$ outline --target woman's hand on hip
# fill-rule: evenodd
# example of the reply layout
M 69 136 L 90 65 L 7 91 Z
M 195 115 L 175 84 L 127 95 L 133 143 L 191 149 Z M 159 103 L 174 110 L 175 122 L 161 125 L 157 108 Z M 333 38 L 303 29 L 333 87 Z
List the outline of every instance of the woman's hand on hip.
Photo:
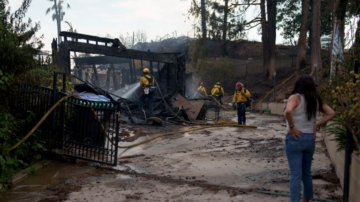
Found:
M 314 124 L 313 133 L 313 138 L 316 139 L 317 130 L 319 126 L 316 124 Z
M 302 132 L 295 127 L 291 128 L 290 128 L 288 132 L 288 134 L 290 134 L 295 138 L 293 139 L 298 139 L 296 138 L 301 137 Z

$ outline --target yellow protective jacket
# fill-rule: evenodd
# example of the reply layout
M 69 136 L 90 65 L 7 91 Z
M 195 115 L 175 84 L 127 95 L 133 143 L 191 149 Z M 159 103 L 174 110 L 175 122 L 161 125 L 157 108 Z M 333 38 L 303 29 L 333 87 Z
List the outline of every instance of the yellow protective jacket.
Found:
M 198 85 L 197 92 L 198 92 L 203 94 L 207 96 L 207 93 L 205 87 L 200 85 L 199 87 Z
M 241 102 L 245 102 L 248 100 L 245 98 L 250 98 L 251 96 L 250 92 L 248 92 L 250 91 L 244 88 L 240 89 L 242 90 L 236 90 L 233 97 L 233 102 L 237 102 L 236 103 Z
M 211 95 L 214 96 L 219 96 L 219 95 L 221 92 L 223 96 L 224 94 L 224 90 L 221 86 L 215 85 L 214 86 L 211 91 Z
M 140 78 L 140 87 L 153 86 L 155 85 L 155 80 L 152 76 L 148 75 L 146 75 Z

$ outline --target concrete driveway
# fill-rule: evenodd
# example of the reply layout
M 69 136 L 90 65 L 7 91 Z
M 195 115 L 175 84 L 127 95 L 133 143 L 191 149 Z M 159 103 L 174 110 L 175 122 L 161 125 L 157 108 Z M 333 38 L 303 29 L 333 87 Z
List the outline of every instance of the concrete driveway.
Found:
M 60 170 L 58 165 L 54 165 L 52 170 L 40 172 L 19 183 L 5 195 L 5 201 L 24 201 L 21 199 L 27 198 L 31 201 L 151 201 L 241 201 L 252 202 L 275 201 L 289 201 L 288 194 L 289 190 L 288 183 L 289 174 L 287 162 L 284 150 L 284 137 L 285 133 L 284 120 L 282 116 L 259 114 L 247 114 L 248 124 L 257 125 L 257 129 L 228 127 L 218 128 L 212 128 L 186 133 L 165 136 L 127 150 L 120 150 L 119 165 L 115 168 L 110 168 L 92 163 L 88 164 L 62 165 Z M 316 149 L 312 168 L 313 172 L 315 195 L 317 201 L 335 201 L 342 193 L 339 183 L 334 173 L 319 131 L 316 143 Z M 162 132 L 195 128 L 199 126 L 165 124 L 165 126 L 132 126 L 122 125 L 123 132 L 142 135 L 133 142 L 121 142 L 120 145 L 128 145 L 145 140 Z M 35 178 L 43 179 L 43 184 L 40 188 L 21 190 L 26 180 L 35 181 Z M 222 119 L 235 121 L 237 117 L 235 111 L 224 111 L 220 113 Z M 52 183 L 57 176 L 61 176 L 63 180 L 56 180 L 57 184 L 46 182 L 51 178 Z M 76 174 L 70 171 L 76 169 Z M 22 198 L 16 198 L 21 193 Z M 36 199 L 29 196 L 36 195 Z

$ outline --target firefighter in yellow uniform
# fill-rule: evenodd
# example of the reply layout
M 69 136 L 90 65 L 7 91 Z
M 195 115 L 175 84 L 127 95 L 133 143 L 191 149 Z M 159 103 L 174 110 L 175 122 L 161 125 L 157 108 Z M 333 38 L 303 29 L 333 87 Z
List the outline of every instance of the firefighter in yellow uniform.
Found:
M 204 88 L 204 83 L 202 82 L 200 82 L 198 87 L 197 88 L 197 92 L 195 97 L 199 97 L 196 95 L 199 95 L 200 97 L 204 97 L 208 96 L 206 90 L 205 86 Z
M 222 105 L 222 98 L 224 94 L 224 89 L 221 87 L 220 82 L 217 82 L 214 86 L 211 91 L 211 95 Z
M 139 111 L 142 111 L 143 109 L 143 105 L 145 101 L 146 97 L 148 99 L 149 115 L 150 116 L 154 115 L 153 114 L 153 99 L 155 91 L 156 91 L 155 80 L 150 74 L 150 72 L 148 68 L 144 68 L 143 71 L 144 77 L 143 75 L 140 79 L 140 86 L 142 93 L 139 100 L 139 104 L 138 107 Z
M 237 82 L 236 85 L 236 90 L 233 97 L 233 103 L 234 107 L 236 104 L 238 119 L 238 124 L 242 124 L 245 125 L 246 123 L 246 108 L 247 98 L 250 98 L 251 96 L 250 92 L 246 89 L 245 89 L 243 84 L 241 82 Z

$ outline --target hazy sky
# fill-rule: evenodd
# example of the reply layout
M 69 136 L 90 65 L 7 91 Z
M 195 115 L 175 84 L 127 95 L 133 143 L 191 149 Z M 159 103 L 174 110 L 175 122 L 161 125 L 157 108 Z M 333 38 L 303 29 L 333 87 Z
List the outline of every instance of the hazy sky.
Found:
M 105 37 L 108 34 L 117 39 L 120 33 L 124 35 L 139 30 L 146 32 L 148 41 L 155 40 L 157 36 L 162 37 L 168 34 L 172 35 L 176 31 L 178 36 L 188 36 L 193 37 L 194 33 L 191 26 L 193 22 L 187 19 L 187 11 L 190 6 L 191 0 L 100 0 L 67 0 L 71 7 L 70 9 L 66 9 L 64 20 L 70 22 L 77 31 L 79 33 Z M 56 22 L 52 20 L 51 14 L 45 15 L 46 9 L 52 6 L 52 2 L 45 0 L 33 0 L 29 9 L 26 17 L 31 18 L 33 22 L 40 22 L 41 28 L 37 35 L 44 35 L 43 41 L 45 45 L 44 50 L 50 50 L 52 39 L 57 37 L 57 31 Z M 260 40 L 261 38 L 257 33 L 257 29 L 253 29 L 248 35 L 248 40 Z M 23 0 L 8 0 L 13 10 L 18 8 Z M 62 22 L 62 30 L 66 32 L 69 28 L 65 22 Z M 278 32 L 277 42 L 283 42 Z M 249 14 L 249 18 L 256 14 Z

